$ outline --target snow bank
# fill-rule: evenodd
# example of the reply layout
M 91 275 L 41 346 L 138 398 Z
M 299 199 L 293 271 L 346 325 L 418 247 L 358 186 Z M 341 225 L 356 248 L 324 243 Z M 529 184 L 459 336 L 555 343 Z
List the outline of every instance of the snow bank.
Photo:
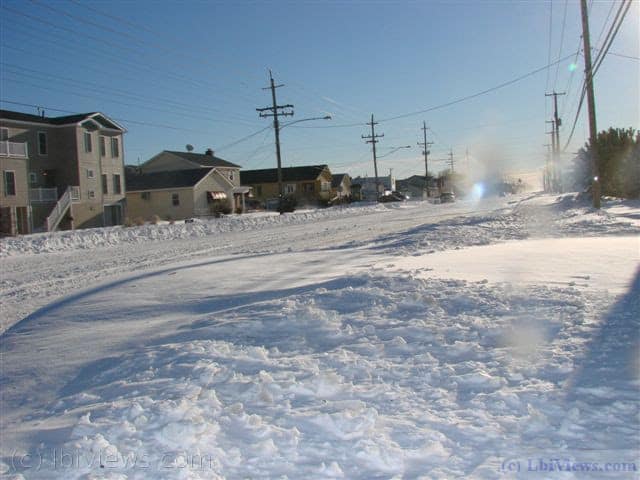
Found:
M 192 334 L 179 333 L 122 356 L 112 365 L 94 372 L 80 392 L 61 397 L 48 414 L 54 417 L 72 413 L 80 417 L 64 445 L 42 448 L 42 467 L 28 478 L 64 479 L 107 478 L 137 479 L 300 478 L 499 478 L 502 460 L 535 449 L 567 456 L 583 449 L 626 448 L 635 442 L 637 433 L 628 423 L 639 414 L 638 402 L 632 399 L 639 386 L 624 379 L 617 384 L 616 402 L 602 404 L 603 392 L 592 390 L 592 398 L 579 393 L 589 386 L 575 381 L 578 367 L 590 358 L 589 340 L 603 326 L 597 314 L 600 307 L 573 288 L 529 287 L 526 291 L 504 286 L 448 280 L 431 280 L 385 275 L 345 279 L 340 290 L 322 288 L 221 312 L 204 313 L 191 326 Z M 77 462 L 65 469 L 50 452 L 62 452 Z M 637 319 L 626 319 L 625 332 L 638 328 Z
M 172 224 L 164 222 L 156 225 L 148 224 L 143 226 L 99 228 L 46 233 L 0 239 L 0 257 L 11 255 L 44 253 L 74 250 L 83 250 L 127 243 L 137 243 L 206 237 L 232 231 L 250 231 L 283 225 L 300 224 L 334 218 L 341 218 L 353 215 L 364 215 L 400 207 L 396 205 L 376 205 L 367 204 L 358 206 L 340 207 L 318 210 L 307 210 L 286 214 L 259 214 L 233 215 L 215 219 L 195 219 L 189 223 L 182 221 Z

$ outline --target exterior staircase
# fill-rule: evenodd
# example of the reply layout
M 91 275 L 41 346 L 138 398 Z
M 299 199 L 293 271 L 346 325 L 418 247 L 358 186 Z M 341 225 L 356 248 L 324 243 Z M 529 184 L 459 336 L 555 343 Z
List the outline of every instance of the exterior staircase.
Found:
M 55 231 L 75 200 L 79 200 L 79 187 L 69 186 L 62 195 L 49 215 L 46 219 L 46 227 L 47 231 Z

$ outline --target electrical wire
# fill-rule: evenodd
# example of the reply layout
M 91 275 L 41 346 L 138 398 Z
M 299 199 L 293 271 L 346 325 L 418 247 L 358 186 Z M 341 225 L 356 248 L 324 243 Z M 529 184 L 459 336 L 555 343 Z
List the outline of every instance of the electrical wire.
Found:
M 455 100 L 421 110 L 377 120 L 379 123 L 386 122 L 417 115 L 444 108 L 476 98 L 509 86 L 550 68 L 574 56 L 574 53 L 573 53 L 549 64 L 543 67 L 538 68 L 520 76 L 495 86 L 479 92 L 459 98 Z

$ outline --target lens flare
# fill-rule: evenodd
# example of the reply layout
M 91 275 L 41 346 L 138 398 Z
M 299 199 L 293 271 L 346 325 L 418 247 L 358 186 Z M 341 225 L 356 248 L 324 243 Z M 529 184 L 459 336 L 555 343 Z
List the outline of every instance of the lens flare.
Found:
M 483 183 L 479 182 L 473 185 L 471 195 L 474 200 L 478 200 L 482 198 L 484 195 L 485 191 L 485 187 Z
M 577 69 L 577 64 L 573 63 L 571 63 L 568 67 L 569 72 L 573 72 L 574 71 Z

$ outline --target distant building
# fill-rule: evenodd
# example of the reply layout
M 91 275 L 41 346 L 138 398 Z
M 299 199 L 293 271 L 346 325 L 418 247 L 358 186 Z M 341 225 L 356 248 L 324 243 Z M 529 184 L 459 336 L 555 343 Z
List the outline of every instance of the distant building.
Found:
M 338 174 L 332 174 L 331 195 L 331 199 L 336 202 L 347 201 L 351 199 L 351 178 L 348 174 L 344 173 Z
M 10 235 L 52 230 L 117 225 L 122 223 L 125 198 L 124 187 L 124 153 L 123 136 L 126 130 L 116 122 L 99 112 L 57 117 L 48 117 L 4 110 L 0 110 L 0 168 L 3 177 L 0 183 L 0 234 Z
M 414 199 L 423 199 L 427 192 L 425 189 L 425 177 L 420 175 L 414 175 L 406 179 L 400 180 L 396 180 L 396 185 L 397 191 Z M 437 181 L 438 180 L 432 177 L 428 177 L 428 197 L 435 197 L 439 196 L 439 190 Z
M 295 198 L 299 204 L 316 205 L 328 202 L 331 198 L 331 189 L 333 178 L 328 165 L 313 165 L 309 166 L 290 167 L 282 168 L 282 177 L 284 196 Z M 241 184 L 252 188 L 252 192 L 255 199 L 264 203 L 270 200 L 279 198 L 277 168 L 272 169 L 246 170 L 240 172 Z
M 379 192 L 380 193 L 376 194 L 376 181 L 375 177 L 357 177 L 352 180 L 352 184 L 360 184 L 360 194 L 363 201 L 375 201 L 387 191 L 396 191 L 396 181 L 394 176 L 378 176 Z

